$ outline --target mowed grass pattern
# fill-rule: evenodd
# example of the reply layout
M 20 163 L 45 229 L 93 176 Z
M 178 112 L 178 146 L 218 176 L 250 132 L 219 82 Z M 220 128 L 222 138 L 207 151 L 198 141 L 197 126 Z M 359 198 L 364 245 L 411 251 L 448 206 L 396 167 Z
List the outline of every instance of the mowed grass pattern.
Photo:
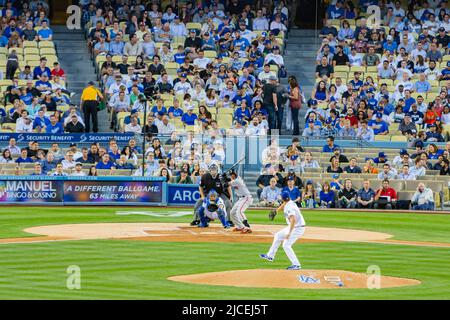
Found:
M 365 273 L 369 265 L 378 265 L 383 275 L 411 278 L 422 281 L 422 285 L 416 286 L 378 290 L 358 289 L 312 290 L 242 288 L 186 284 L 169 281 L 167 276 L 241 269 L 268 268 L 285 268 L 289 263 L 281 248 L 277 260 L 271 263 L 258 259 L 258 253 L 267 251 L 269 244 L 193 243 L 177 243 L 117 240 L 98 240 L 94 241 L 72 241 L 45 243 L 13 244 L 0 244 L 0 299 L 450 299 L 450 278 L 449 273 L 450 249 L 440 248 L 358 243 L 297 243 L 294 247 L 305 269 L 339 269 Z M 396 239 L 449 242 L 449 216 L 441 215 L 432 216 L 379 213 L 316 212 L 304 212 L 309 225 L 373 230 L 394 234 Z M 13 207 L 0 209 L 0 237 L 32 236 L 20 231 L 29 226 L 70 223 L 121 222 L 168 222 L 189 221 L 190 217 L 176 218 L 156 218 L 141 216 L 117 216 L 114 208 L 21 208 Z M 69 290 L 66 286 L 68 275 L 65 270 L 73 264 L 81 268 L 81 290 Z M 248 215 L 252 222 L 267 223 L 266 212 L 253 212 Z M 157 211 L 162 209 L 141 209 Z M 280 216 L 276 222 L 283 222 Z

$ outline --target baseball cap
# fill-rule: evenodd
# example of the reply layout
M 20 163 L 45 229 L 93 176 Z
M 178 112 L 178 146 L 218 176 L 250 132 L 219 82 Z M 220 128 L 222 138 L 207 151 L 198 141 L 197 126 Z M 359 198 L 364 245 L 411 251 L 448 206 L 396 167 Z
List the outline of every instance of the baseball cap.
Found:
M 318 100 L 312 99 L 310 103 L 312 105 L 317 105 L 318 104 L 317 101 Z
M 269 80 L 274 81 L 278 80 L 276 79 L 278 78 L 274 75 L 270 75 Z
M 289 176 L 288 179 L 288 181 L 293 181 L 296 179 L 292 176 Z
M 279 46 L 273 46 L 272 50 L 280 50 Z
M 332 177 L 333 179 L 337 179 L 341 176 L 340 175 L 336 173 L 337 174 L 333 174 Z
M 376 118 L 382 119 L 381 118 L 383 117 L 382 113 L 378 113 L 376 114 Z
M 440 32 L 444 32 L 445 30 L 445 28 L 443 27 L 441 27 L 437 30 Z
M 378 155 L 379 158 L 385 158 L 386 156 L 384 152 L 379 152 Z
M 450 67 L 450 61 L 447 61 L 447 62 L 446 66 L 449 67 Z
M 312 119 L 310 119 L 309 118 L 308 123 L 314 123 L 316 122 Z
M 298 155 L 292 155 L 290 158 L 291 161 L 294 161 L 298 159 Z
M 190 29 L 190 33 L 196 33 L 196 29 Z
M 80 162 L 78 162 L 74 165 L 78 166 L 82 166 L 83 164 Z
M 418 141 L 415 143 L 415 147 L 418 147 L 423 148 L 424 147 L 424 143 L 422 141 Z
M 399 155 L 403 155 L 408 154 L 407 150 L 405 149 L 401 149 L 399 153 L 401 154 Z
M 71 143 L 70 146 L 71 147 L 77 146 L 77 144 L 75 143 Z
M 187 105 L 186 108 L 186 110 L 192 110 L 195 108 L 191 105 Z
M 271 167 L 271 164 L 269 163 L 265 165 L 264 168 L 266 168 L 266 169 Z
M 436 121 L 441 121 L 441 118 L 440 117 L 436 117 Z
M 282 192 L 281 196 L 282 200 L 286 201 L 289 200 L 290 200 L 290 193 L 286 190 Z
M 187 74 L 186 73 L 182 73 L 181 76 L 181 77 L 186 78 L 187 76 Z

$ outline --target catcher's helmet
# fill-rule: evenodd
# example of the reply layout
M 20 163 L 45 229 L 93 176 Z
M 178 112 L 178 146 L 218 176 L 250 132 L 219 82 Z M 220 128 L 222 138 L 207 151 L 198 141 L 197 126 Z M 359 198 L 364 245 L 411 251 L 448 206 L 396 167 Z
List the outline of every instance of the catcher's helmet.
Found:
M 216 189 L 215 191 L 214 189 L 210 191 L 208 195 L 208 198 L 212 196 L 214 196 L 216 199 L 218 196 L 218 192 L 217 194 Z
M 285 201 L 290 200 L 290 193 L 287 191 L 283 191 L 281 195 L 282 200 Z
M 209 170 L 214 170 L 214 168 L 217 172 L 218 171 L 218 167 L 217 164 L 214 163 L 209 166 Z

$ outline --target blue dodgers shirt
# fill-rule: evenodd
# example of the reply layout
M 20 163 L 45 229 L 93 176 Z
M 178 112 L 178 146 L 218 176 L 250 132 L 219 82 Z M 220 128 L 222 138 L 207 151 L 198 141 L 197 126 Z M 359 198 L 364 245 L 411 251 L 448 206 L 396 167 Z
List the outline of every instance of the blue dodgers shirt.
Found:
M 187 125 L 193 125 L 195 124 L 195 120 L 198 118 L 196 114 L 192 113 L 190 116 L 188 113 L 184 113 L 181 118 L 182 122 L 183 122 Z
M 290 189 L 287 186 L 282 189 L 282 192 L 289 192 L 290 197 L 293 201 L 294 200 L 298 198 L 302 196 L 301 195 L 300 191 L 298 187 L 294 186 L 292 190 Z
M 53 125 L 50 123 L 46 128 L 46 133 L 57 134 L 64 133 L 64 129 L 61 123 L 60 124 L 59 122 L 54 125 Z
M 170 113 L 168 114 L 173 113 L 174 118 L 175 117 L 181 117 L 183 114 L 184 113 L 182 109 L 180 108 L 174 108 L 172 105 L 170 108 L 169 106 L 168 113 Z

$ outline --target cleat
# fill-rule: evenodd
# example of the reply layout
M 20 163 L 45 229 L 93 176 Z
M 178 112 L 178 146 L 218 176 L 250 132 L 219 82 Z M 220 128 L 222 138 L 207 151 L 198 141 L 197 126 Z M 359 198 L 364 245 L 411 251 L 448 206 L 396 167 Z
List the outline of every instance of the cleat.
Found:
M 273 258 L 272 258 L 265 254 L 260 254 L 259 257 L 266 260 L 270 262 L 273 262 Z
M 227 221 L 227 224 L 232 227 L 234 227 L 235 226 L 233 222 L 231 221 Z
M 252 230 L 249 228 L 245 228 L 240 232 L 243 234 L 248 234 L 252 233 Z
M 301 266 L 297 265 L 292 265 L 288 267 L 287 266 L 286 270 L 300 270 L 301 268 Z
M 195 226 L 199 225 L 200 221 L 199 220 L 195 220 L 190 223 L 191 226 Z
M 234 227 L 232 231 L 235 232 L 241 232 L 245 229 L 236 227 L 235 228 Z
M 210 226 L 207 224 L 199 223 L 198 226 L 200 228 L 206 228 Z

